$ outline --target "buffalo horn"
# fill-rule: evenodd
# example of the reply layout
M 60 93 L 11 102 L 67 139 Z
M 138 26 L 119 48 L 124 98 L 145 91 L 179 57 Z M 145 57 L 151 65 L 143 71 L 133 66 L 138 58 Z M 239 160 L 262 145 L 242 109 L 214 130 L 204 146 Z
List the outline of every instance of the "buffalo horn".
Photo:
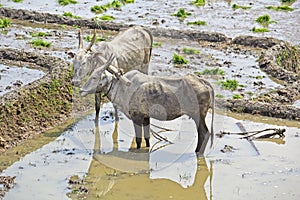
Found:
M 86 51 L 91 51 L 91 47 L 92 47 L 96 39 L 96 31 L 94 28 L 93 32 L 93 36 L 91 42 L 87 48 L 86 47 Z
M 78 29 L 78 33 L 79 45 L 79 49 L 82 49 L 83 47 L 83 41 L 81 31 L 82 30 Z

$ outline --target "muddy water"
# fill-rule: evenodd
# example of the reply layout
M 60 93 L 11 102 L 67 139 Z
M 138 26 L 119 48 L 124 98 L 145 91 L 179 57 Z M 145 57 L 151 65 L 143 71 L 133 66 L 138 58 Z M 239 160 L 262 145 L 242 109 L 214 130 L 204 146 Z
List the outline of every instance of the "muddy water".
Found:
M 16 176 L 16 186 L 6 194 L 5 199 L 20 199 L 24 198 L 37 199 L 68 199 L 65 193 L 72 192 L 68 184 L 69 177 L 76 175 L 87 178 L 89 193 L 86 194 L 88 199 L 186 199 L 293 199 L 299 199 L 300 195 L 298 188 L 300 169 L 300 153 L 295 150 L 300 144 L 300 129 L 296 127 L 286 127 L 283 120 L 280 126 L 261 122 L 254 122 L 247 120 L 240 120 L 217 113 L 215 121 L 215 133 L 222 131 L 241 132 L 237 125 L 238 122 L 242 123 L 247 131 L 263 130 L 269 128 L 286 128 L 285 138 L 258 140 L 250 142 L 237 135 L 228 135 L 222 138 L 216 137 L 213 148 L 206 147 L 204 159 L 197 158 L 194 152 L 196 141 L 195 125 L 186 115 L 173 121 L 163 122 L 151 120 L 151 129 L 167 140 L 162 141 L 151 135 L 151 149 L 132 150 L 133 125 L 126 117 L 120 114 L 121 119 L 115 132 L 115 124 L 112 115 L 113 109 L 111 104 L 106 104 L 102 109 L 99 129 L 95 128 L 93 121 L 94 115 L 87 116 L 62 133 L 57 139 L 26 155 L 21 160 L 14 163 L 2 172 L 2 175 Z M 227 152 L 223 153 L 225 145 L 232 147 Z M 211 121 L 210 113 L 206 119 L 208 126 Z M 76 190 L 71 198 L 76 199 Z
M 0 96 L 14 89 L 15 88 L 23 86 L 38 79 L 42 78 L 45 74 L 44 72 L 36 69 L 32 69 L 28 68 L 25 66 L 20 67 L 16 66 L 8 66 L 1 64 L 0 65 Z
M 275 0 L 266 1 L 260 0 L 256 0 L 249 2 L 242 1 L 218 0 L 214 0 L 206 1 L 206 6 L 198 7 L 190 4 L 191 0 L 181 1 L 168 1 L 158 0 L 154 1 L 142 0 L 136 0 L 134 3 L 125 5 L 119 10 L 108 9 L 105 14 L 114 16 L 116 22 L 131 24 L 138 24 L 148 26 L 156 26 L 168 28 L 202 30 L 206 31 L 223 33 L 230 37 L 234 37 L 242 35 L 256 35 L 278 38 L 290 42 L 295 45 L 298 45 L 300 41 L 300 24 L 298 23 L 300 19 L 300 1 L 298 0 L 290 6 L 295 11 L 277 11 L 266 9 L 267 6 L 279 6 L 281 1 Z M 52 1 L 48 0 L 42 1 L 35 1 L 25 0 L 21 3 L 15 3 L 9 0 L 4 0 L 0 3 L 6 7 L 26 9 L 42 12 L 48 12 L 58 14 L 63 14 L 63 12 L 71 12 L 75 15 L 85 18 L 92 18 L 103 14 L 96 15 L 90 11 L 92 6 L 97 5 L 103 5 L 111 2 L 111 0 L 95 1 L 90 0 L 82 1 L 78 1 L 78 4 L 73 4 L 66 6 L 60 6 L 57 1 Z M 262 27 L 254 21 L 260 16 L 265 14 L 270 15 L 271 19 L 277 22 L 269 25 L 268 28 L 271 32 L 261 33 L 254 33 L 250 30 L 254 27 Z M 180 7 L 193 14 L 182 21 L 171 15 L 179 10 Z M 196 21 L 199 20 L 207 22 L 207 26 L 188 26 L 186 22 Z M 244 6 L 249 6 L 252 8 L 247 10 L 239 9 L 234 10 L 231 5 L 234 3 Z
M 70 191 L 67 189 L 68 183 L 68 178 L 74 175 L 85 176 L 91 161 L 94 143 L 94 135 L 91 129 L 93 124 L 89 116 L 64 132 L 53 141 L 50 141 L 41 147 L 28 154 L 7 168 L 4 172 L 4 174 L 11 174 L 11 176 L 16 176 L 16 184 L 14 188 L 11 192 L 7 193 L 4 199 L 68 199 L 65 194 Z M 35 139 L 30 146 L 37 146 L 36 142 L 42 143 L 45 140 Z M 26 150 L 21 147 L 20 145 L 19 150 L 21 152 Z M 79 132 L 78 129 L 83 130 Z

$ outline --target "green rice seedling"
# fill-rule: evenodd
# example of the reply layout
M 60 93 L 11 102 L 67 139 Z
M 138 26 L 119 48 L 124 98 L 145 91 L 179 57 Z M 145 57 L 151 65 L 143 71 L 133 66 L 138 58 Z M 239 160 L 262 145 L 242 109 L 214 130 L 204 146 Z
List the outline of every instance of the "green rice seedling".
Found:
M 249 9 L 252 7 L 248 6 L 241 6 L 237 4 L 233 4 L 232 7 L 234 10 L 241 8 L 242 9 Z
M 220 84 L 222 89 L 234 91 L 235 90 L 240 86 L 237 80 L 228 80 L 224 81 L 221 81 L 217 83 Z
M 185 47 L 183 48 L 182 49 L 183 53 L 187 54 L 191 54 L 189 55 L 193 54 L 197 54 L 201 51 L 194 49 Z
M 7 18 L 2 18 L 4 19 L 0 19 L 0 28 L 5 28 L 9 27 L 11 23 L 9 19 Z
M 96 38 L 95 42 L 100 42 L 106 40 L 102 37 L 98 36 L 96 36 Z M 89 42 L 91 42 L 92 38 L 92 35 L 87 35 L 84 39 Z
M 216 69 L 206 69 L 201 72 L 195 72 L 196 75 L 218 75 L 223 76 L 225 75 L 225 71 L 219 68 L 214 68 Z
M 112 2 L 106 5 L 108 8 L 121 8 L 121 6 L 122 6 L 120 1 L 116 0 L 113 0 Z
M 64 16 L 76 19 L 80 19 L 82 17 L 74 15 L 73 14 L 72 12 L 64 12 L 63 15 Z
M 32 32 L 29 34 L 33 37 L 44 37 L 49 35 L 49 34 L 42 32 Z
M 239 94 L 235 94 L 234 96 L 233 94 L 233 99 L 242 99 L 243 97 L 243 96 Z
M 2 6 L 2 4 L 0 4 L 0 9 Z
M 205 0 L 196 0 L 190 3 L 193 5 L 198 6 L 198 7 L 206 5 L 205 4 Z
M 115 17 L 108 15 L 104 15 L 100 17 L 101 20 L 108 21 L 116 19 L 115 18 Z
M 31 44 L 35 47 L 50 47 L 51 45 L 51 43 L 49 42 L 44 41 L 40 39 L 35 40 L 31 41 Z
M 268 32 L 270 31 L 266 28 L 259 28 L 253 27 L 251 30 L 254 32 L 259 33 L 264 32 Z
M 290 4 L 295 2 L 297 0 L 281 0 L 282 3 L 290 3 Z
M 246 94 L 252 97 L 254 94 L 253 92 L 249 91 L 250 92 L 246 92 Z
M 121 0 L 121 1 L 123 4 L 134 3 L 134 0 Z
M 171 14 L 171 16 L 175 16 L 179 18 L 181 20 L 182 20 L 188 16 L 192 15 L 192 13 L 188 12 L 186 12 L 184 8 L 180 8 L 178 12 L 173 14 Z
M 96 13 L 94 14 L 99 14 L 107 11 L 108 7 L 104 5 L 98 6 L 100 5 L 96 5 L 92 7 L 91 8 L 91 12 Z
M 22 2 L 24 0 L 13 0 L 13 2 L 18 3 Z
M 294 9 L 287 5 L 284 5 L 280 6 L 267 6 L 266 8 L 271 10 L 282 11 L 293 11 Z
M 216 98 L 224 98 L 224 95 L 218 94 L 216 94 Z
M 266 15 L 263 15 L 259 17 L 255 20 L 256 22 L 263 25 L 264 26 L 266 26 L 271 23 L 276 23 L 276 21 L 271 20 L 271 18 L 268 14 L 264 14 Z
M 206 25 L 206 22 L 204 21 L 194 21 L 190 22 L 187 22 L 187 25 L 191 25 L 204 26 Z
M 6 35 L 8 34 L 8 30 L 3 30 L 2 29 L 1 34 Z
M 65 6 L 71 4 L 77 4 L 77 1 L 75 0 L 58 0 L 58 3 L 63 6 Z
M 182 56 L 175 54 L 173 56 L 173 63 L 176 64 L 182 65 L 183 64 L 187 64 L 188 62 L 189 61 Z
M 162 47 L 162 42 L 153 42 L 152 47 Z

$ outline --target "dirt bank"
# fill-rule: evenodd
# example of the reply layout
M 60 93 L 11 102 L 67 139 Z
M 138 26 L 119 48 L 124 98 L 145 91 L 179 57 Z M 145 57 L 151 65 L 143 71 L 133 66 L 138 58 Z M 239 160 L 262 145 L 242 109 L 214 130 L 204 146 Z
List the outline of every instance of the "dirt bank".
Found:
M 35 68 L 41 69 L 46 72 L 46 75 L 42 78 L 29 84 L 14 90 L 1 96 L 0 101 L 0 130 L 1 134 L 0 139 L 0 152 L 13 146 L 14 146 L 32 136 L 64 122 L 64 120 L 70 117 L 73 109 L 73 99 L 74 101 L 73 90 L 71 84 L 72 74 L 72 70 L 66 62 L 60 59 L 43 55 L 33 52 L 20 51 L 11 49 L 0 49 L 0 63 L 11 65 L 21 66 L 25 64 Z M 75 106 L 79 110 L 85 110 L 79 106 Z

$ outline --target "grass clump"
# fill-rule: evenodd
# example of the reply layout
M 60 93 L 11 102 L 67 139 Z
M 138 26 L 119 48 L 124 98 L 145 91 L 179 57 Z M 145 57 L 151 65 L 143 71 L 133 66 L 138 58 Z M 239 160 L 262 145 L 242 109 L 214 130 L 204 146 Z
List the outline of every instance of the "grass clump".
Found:
M 92 7 L 91 6 L 91 11 L 95 13 L 95 14 L 99 14 L 105 12 L 109 9 L 111 8 L 115 9 L 119 9 L 123 6 L 121 5 L 125 5 L 129 3 L 134 3 L 134 0 L 113 0 L 113 1 L 104 5 L 96 5 Z M 110 20 L 112 20 L 111 18 Z
M 224 95 L 218 94 L 216 94 L 216 98 L 224 98 Z
M 51 45 L 51 43 L 49 42 L 44 41 L 40 39 L 35 40 L 31 41 L 31 44 L 35 47 L 50 47 Z
M 18 3 L 22 2 L 24 0 L 13 0 L 13 2 Z
M 287 5 L 284 5 L 280 6 L 267 6 L 266 8 L 271 10 L 282 11 L 293 11 L 294 9 Z
M 249 9 L 252 7 L 248 6 L 241 6 L 237 4 L 233 4 L 232 7 L 234 10 L 241 8 L 242 9 Z
M 204 21 L 194 21 L 190 22 L 187 22 L 187 25 L 196 25 L 201 26 L 199 25 L 205 26 L 206 24 L 206 22 Z
M 179 18 L 181 19 L 179 20 L 182 20 L 188 16 L 192 15 L 192 13 L 188 12 L 186 12 L 184 8 L 180 8 L 178 12 L 173 14 L 171 14 L 171 16 L 175 16 Z
M 188 60 L 184 58 L 185 57 L 175 54 L 173 56 L 173 64 L 184 65 L 182 64 L 187 64 L 188 62 Z
M 251 97 L 254 96 L 254 93 L 250 91 L 245 93 Z
M 0 20 L 0 28 L 5 28 L 9 27 L 11 23 L 9 19 L 5 18 L 1 19 Z
M 8 30 L 3 30 L 2 29 L 1 34 L 6 35 L 8 34 Z
M 32 32 L 29 34 L 33 37 L 44 37 L 50 35 L 44 32 Z
M 152 47 L 162 47 L 162 42 L 154 42 L 152 45 Z
M 96 36 L 96 38 L 95 42 L 100 42 L 106 40 L 102 37 L 98 36 Z M 91 35 L 87 35 L 84 39 L 89 42 L 91 42 L 93 36 Z
M 242 99 L 243 97 L 243 96 L 239 94 L 235 94 L 234 96 L 233 94 L 233 99 Z
M 266 28 L 259 28 L 253 27 L 251 30 L 254 32 L 259 33 L 264 32 L 268 32 L 270 31 Z
M 109 8 L 121 8 L 121 6 L 122 6 L 120 1 L 116 0 L 112 1 L 112 2 L 107 4 L 106 6 Z
M 134 3 L 134 0 L 121 0 L 121 1 L 123 4 Z
M 182 49 L 183 53 L 192 55 L 193 54 L 197 54 L 201 51 L 194 49 L 185 47 L 183 48 Z
M 72 12 L 64 12 L 62 15 L 66 17 L 68 17 L 76 19 L 80 19 L 82 17 L 74 15 L 73 14 Z
M 282 3 L 293 3 L 297 0 L 281 0 Z
M 216 69 L 206 69 L 201 72 L 195 72 L 196 75 L 219 75 L 223 76 L 225 75 L 225 71 L 219 68 L 214 68 Z
M 236 80 L 228 80 L 224 81 L 220 81 L 219 84 L 220 84 L 222 89 L 229 90 L 233 91 L 237 89 L 239 86 L 243 86 L 241 85 L 239 85 L 238 81 Z
M 58 3 L 63 6 L 65 6 L 71 4 L 77 4 L 77 1 L 75 0 L 58 0 Z
M 271 20 L 271 17 L 267 14 L 265 15 L 263 15 L 259 17 L 255 20 L 256 22 L 263 25 L 264 26 L 266 26 L 271 23 L 276 23 L 276 21 Z
M 115 17 L 108 15 L 104 15 L 100 17 L 101 20 L 108 21 L 116 19 L 115 18 Z
M 98 6 L 100 5 L 96 5 L 92 7 L 91 8 L 91 12 L 96 13 L 94 14 L 99 14 L 107 11 L 108 8 L 104 5 Z
M 282 67 L 284 62 L 288 59 L 289 55 L 287 51 L 282 51 L 276 58 L 276 63 L 280 66 Z
M 0 4 L 0 9 L 2 6 L 2 4 Z
M 198 7 L 206 5 L 205 4 L 205 0 L 196 0 L 190 3 L 193 5 L 198 6 Z

